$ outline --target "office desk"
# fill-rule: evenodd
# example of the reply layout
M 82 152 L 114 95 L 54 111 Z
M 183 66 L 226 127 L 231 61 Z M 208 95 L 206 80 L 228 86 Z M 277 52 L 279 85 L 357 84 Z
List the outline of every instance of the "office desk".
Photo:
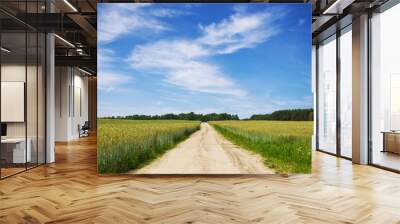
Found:
M 7 138 L 5 139 L 1 139 L 1 147 L 2 152 L 1 153 L 2 159 L 3 159 L 8 163 L 18 164 L 22 163 L 31 162 L 31 139 L 27 139 L 27 143 L 26 152 L 25 149 L 25 138 Z
M 398 154 L 400 154 L 400 131 L 394 131 L 396 132 L 390 131 L 385 131 L 387 132 L 382 132 L 383 134 L 383 151 L 381 152 L 390 152 Z

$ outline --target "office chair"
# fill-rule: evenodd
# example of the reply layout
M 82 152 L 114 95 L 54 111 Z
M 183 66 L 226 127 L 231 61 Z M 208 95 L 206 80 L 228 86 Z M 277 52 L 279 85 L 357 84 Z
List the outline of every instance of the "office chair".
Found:
M 83 126 L 79 128 L 79 138 L 82 137 L 87 137 L 89 134 L 90 124 L 89 126 L 89 121 L 85 121 L 85 122 Z

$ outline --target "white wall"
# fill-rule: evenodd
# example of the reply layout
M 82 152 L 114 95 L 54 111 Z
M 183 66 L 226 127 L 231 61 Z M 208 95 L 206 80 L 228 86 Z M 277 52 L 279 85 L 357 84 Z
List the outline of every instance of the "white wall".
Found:
M 76 75 L 77 70 L 75 70 L 74 81 L 73 86 L 74 84 L 74 96 L 72 96 L 74 100 L 74 107 L 72 108 L 72 112 L 71 127 L 72 127 L 71 131 L 71 135 L 75 137 L 79 137 L 78 126 L 78 125 L 82 126 L 86 120 L 87 122 L 88 120 L 88 78 L 80 75 L 83 73 L 78 73 L 80 74 Z
M 79 138 L 78 125 L 82 126 L 88 119 L 88 78 L 81 72 L 78 69 L 70 67 L 56 67 L 56 76 L 55 107 L 55 121 L 56 125 L 55 138 L 56 141 L 68 141 Z
M 55 141 L 68 141 L 69 126 L 68 122 L 69 112 L 69 94 L 68 96 L 70 81 L 69 68 L 65 67 L 56 67 L 55 70 Z

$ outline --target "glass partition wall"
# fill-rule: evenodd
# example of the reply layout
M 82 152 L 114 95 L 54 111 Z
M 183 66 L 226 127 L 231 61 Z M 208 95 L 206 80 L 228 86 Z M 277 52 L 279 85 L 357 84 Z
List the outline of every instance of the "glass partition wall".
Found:
M 336 83 L 336 37 L 335 35 L 320 43 L 317 51 L 318 57 L 317 61 L 318 65 L 318 134 L 318 149 L 330 153 L 336 154 Z
M 399 61 L 400 55 L 400 34 L 398 26 L 400 19 L 400 4 L 390 1 L 375 9 L 369 18 L 368 35 L 369 44 L 367 49 L 369 53 L 368 67 L 368 124 L 369 144 L 368 163 L 376 166 L 394 171 L 400 172 L 400 65 Z M 317 45 L 317 101 L 316 110 L 317 118 L 317 149 L 332 154 L 349 159 L 352 158 L 352 44 L 352 28 L 351 24 Z
M 373 15 L 371 19 L 371 75 L 370 120 L 371 124 L 370 129 L 370 136 L 372 143 L 370 151 L 370 163 L 379 166 L 395 170 L 400 172 L 400 65 L 399 61 L 400 43 L 400 34 L 398 26 L 400 19 L 400 3 L 385 11 Z
M 0 12 L 0 45 L 1 49 L 0 64 L 0 88 L 1 92 L 0 103 L 1 138 L 0 151 L 0 177 L 1 179 L 39 165 L 45 163 L 45 40 L 45 35 L 42 33 L 21 22 L 16 21 L 10 16 Z M 19 2 L 18 7 L 25 8 L 25 12 L 35 12 L 31 10 L 40 10 L 31 3 L 27 5 L 23 2 Z M 8 26 L 11 20 L 13 30 Z
M 26 160 L 28 158 L 30 158 L 30 151 L 25 149 L 30 146 L 26 144 L 26 121 L 25 116 L 26 74 L 26 52 L 25 43 L 26 34 L 23 32 L 7 33 L 1 32 L 1 39 L 2 54 L 1 59 L 1 108 L 1 142 L 0 146 L 1 154 L 1 177 L 8 176 L 22 171 L 26 169 Z M 31 161 L 28 159 L 27 162 Z
M 340 155 L 348 158 L 352 158 L 352 38 L 351 25 L 350 25 L 341 31 L 340 40 L 339 56 L 340 72 L 340 85 L 339 89 L 340 97 L 340 108 L 339 106 L 340 114 Z
M 318 44 L 317 51 L 317 121 L 317 150 L 340 156 L 349 159 L 352 157 L 352 82 L 352 40 L 351 24 Z

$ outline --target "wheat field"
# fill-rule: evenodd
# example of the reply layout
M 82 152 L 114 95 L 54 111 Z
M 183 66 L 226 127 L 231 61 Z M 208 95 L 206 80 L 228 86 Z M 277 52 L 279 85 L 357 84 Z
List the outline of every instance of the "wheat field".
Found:
M 267 166 L 281 173 L 311 173 L 311 138 L 313 131 L 313 122 L 307 121 L 215 121 L 210 123 L 225 137 L 234 143 L 244 148 L 259 154 L 263 157 Z
M 99 173 L 119 173 L 142 167 L 161 155 L 169 149 L 173 148 L 176 144 L 190 136 L 194 132 L 198 130 L 200 126 L 200 122 L 196 121 L 166 120 L 129 120 L 107 119 L 98 119 L 98 136 L 97 151 L 98 169 Z

